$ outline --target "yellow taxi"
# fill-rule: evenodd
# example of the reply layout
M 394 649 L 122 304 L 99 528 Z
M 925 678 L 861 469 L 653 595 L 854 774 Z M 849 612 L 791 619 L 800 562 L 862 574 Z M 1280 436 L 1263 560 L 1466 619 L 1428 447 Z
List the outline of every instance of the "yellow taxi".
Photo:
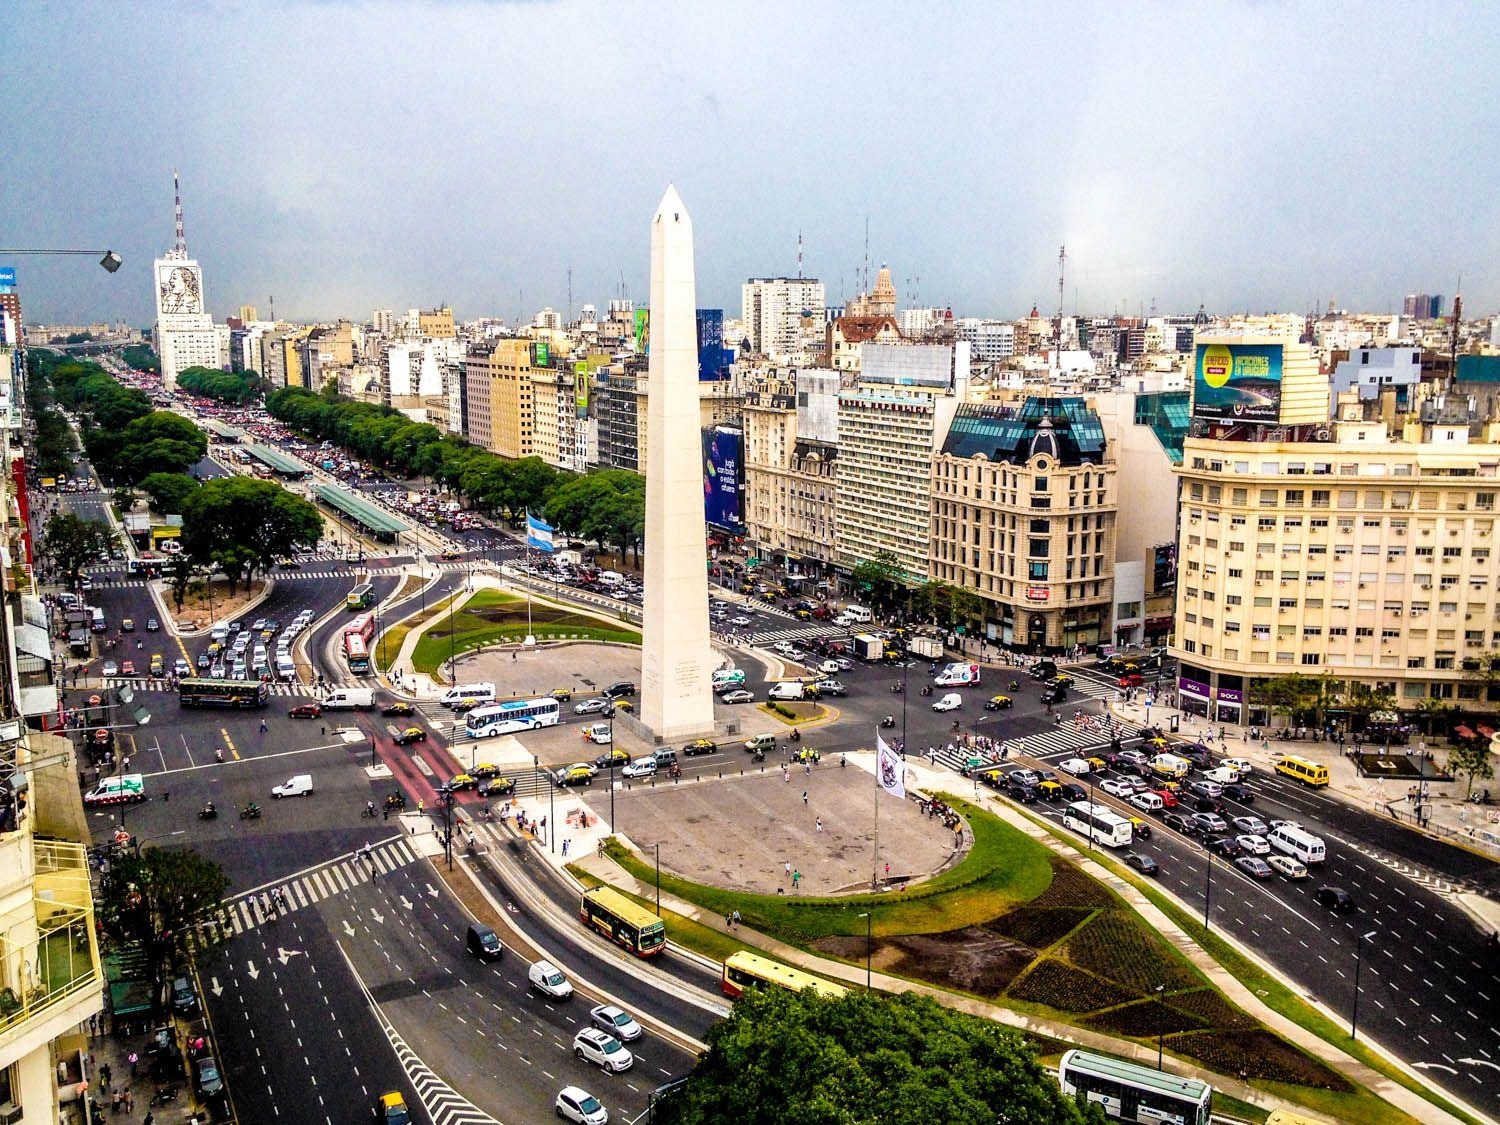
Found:
M 628 713 L 632 713 L 636 710 L 633 702 L 627 699 L 616 699 L 613 704 L 615 710 Z
M 550 694 L 552 698 L 560 702 L 570 702 L 573 697 L 573 692 L 571 688 L 559 688 L 553 690 Z
M 993 696 L 985 702 L 984 707 L 987 710 L 1010 709 L 1013 705 L 1013 701 L 1010 696 L 1002 694 L 998 694 Z
M 482 762 L 474 765 L 469 772 L 480 779 L 490 778 L 496 776 L 500 773 L 500 768 L 495 764 L 486 762 Z
M 380 1125 L 410 1125 L 411 1117 L 402 1094 L 398 1092 L 387 1092 L 379 1096 L 376 1105 L 376 1117 Z
M 559 769 L 554 776 L 555 783 L 559 786 L 565 786 L 586 785 L 590 784 L 595 774 L 594 768 L 584 762 Z
M 1097 757 L 1089 757 L 1085 759 L 1089 764 L 1091 773 L 1098 773 L 1107 772 L 1108 768 L 1108 764 L 1104 759 Z
M 448 782 L 449 788 L 456 792 L 476 788 L 479 782 L 478 778 L 469 773 L 460 773 L 453 776 Z
M 164 658 L 160 653 L 151 655 L 149 666 L 149 674 L 153 676 L 160 676 L 164 674 Z
M 1043 780 L 1037 787 L 1037 795 L 1044 801 L 1056 801 L 1064 795 L 1061 783 L 1053 780 Z
M 1071 686 L 1074 682 L 1073 677 L 1065 673 L 1060 673 L 1050 678 L 1047 682 L 1055 686 L 1060 686 L 1064 687 Z

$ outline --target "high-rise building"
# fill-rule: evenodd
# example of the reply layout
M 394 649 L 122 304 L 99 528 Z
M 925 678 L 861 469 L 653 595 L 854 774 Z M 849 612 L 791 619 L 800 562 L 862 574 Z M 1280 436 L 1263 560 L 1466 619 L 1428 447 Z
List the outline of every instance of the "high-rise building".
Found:
M 838 374 L 816 369 L 796 372 L 795 380 L 774 377 L 746 394 L 743 410 L 746 533 L 762 556 L 783 557 L 790 570 L 828 570 L 836 561 L 836 485 Z
M 174 389 L 179 371 L 193 366 L 220 367 L 220 341 L 211 316 L 207 311 L 200 264 L 187 255 L 178 173 L 174 170 L 175 241 L 172 249 L 154 262 L 156 325 L 156 349 L 159 356 L 164 389 Z
M 1406 296 L 1403 302 L 1403 316 L 1424 320 L 1442 318 L 1444 301 L 1442 294 L 1432 295 L 1424 293 L 1414 293 Z
M 776 359 L 793 356 L 822 344 L 824 328 L 825 291 L 822 282 L 809 278 L 751 278 L 742 285 L 742 317 L 752 352 Z

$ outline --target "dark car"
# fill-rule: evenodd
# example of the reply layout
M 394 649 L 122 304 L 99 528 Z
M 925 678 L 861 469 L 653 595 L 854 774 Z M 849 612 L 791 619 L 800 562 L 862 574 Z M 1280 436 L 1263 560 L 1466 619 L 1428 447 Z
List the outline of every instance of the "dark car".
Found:
M 428 733 L 425 729 L 413 726 L 400 730 L 391 727 L 393 742 L 398 745 L 405 745 L 417 742 L 427 741 Z
M 1184 795 L 1182 799 L 1183 803 L 1190 806 L 1195 812 L 1219 815 L 1225 810 L 1223 798 L 1207 796 L 1188 797 Z
M 1178 812 L 1168 812 L 1162 817 L 1163 825 L 1185 835 L 1195 835 L 1198 830 L 1197 824 L 1188 816 Z
M 191 1013 L 198 1010 L 199 1002 L 194 988 L 190 980 L 186 976 L 173 979 L 171 1005 L 173 1010 L 180 1013 Z
M 685 745 L 682 749 L 682 753 L 686 756 L 695 756 L 716 753 L 720 747 L 714 741 L 704 738 L 700 738 Z
M 1233 836 L 1220 836 L 1207 841 L 1205 845 L 1207 849 L 1227 859 L 1235 859 L 1243 855 L 1243 849 Z
M 633 682 L 623 681 L 609 685 L 601 694 L 605 697 L 611 699 L 618 699 L 636 694 L 636 686 Z
M 1028 673 L 1031 678 L 1035 680 L 1046 680 L 1056 675 L 1058 670 L 1056 664 L 1049 661 L 1045 661 L 1033 666 Z
M 1062 782 L 1061 791 L 1062 798 L 1070 802 L 1084 800 L 1089 796 L 1084 786 L 1074 782 Z
M 199 1093 L 206 1098 L 211 1098 L 223 1093 L 224 1085 L 215 1059 L 211 1056 L 203 1056 L 196 1061 L 194 1076 Z
M 1317 903 L 1336 913 L 1347 913 L 1352 911 L 1354 907 L 1352 896 L 1343 888 L 1330 885 L 1322 885 L 1317 888 L 1314 898 Z
M 514 779 L 502 777 L 494 777 L 481 780 L 477 790 L 481 797 L 488 797 L 507 796 L 515 791 L 516 783 Z
M 1132 851 L 1127 851 L 1121 857 L 1123 862 L 1144 874 L 1154 876 L 1159 873 L 1159 866 L 1155 860 L 1149 856 Z
M 1228 783 L 1223 786 L 1224 797 L 1242 804 L 1252 804 L 1255 798 L 1253 790 L 1248 786 L 1242 783 Z
M 1007 788 L 1008 795 L 1022 803 L 1034 803 L 1038 798 L 1037 787 L 1018 783 L 1011 782 Z
M 1040 700 L 1047 706 L 1056 705 L 1067 700 L 1067 691 L 1064 685 L 1058 684 L 1047 687 Z

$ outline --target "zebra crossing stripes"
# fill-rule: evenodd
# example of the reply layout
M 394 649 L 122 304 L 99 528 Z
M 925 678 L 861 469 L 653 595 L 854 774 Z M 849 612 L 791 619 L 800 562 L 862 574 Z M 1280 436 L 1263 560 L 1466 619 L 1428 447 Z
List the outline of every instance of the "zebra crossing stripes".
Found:
M 1101 750 L 1111 746 L 1107 728 L 1097 723 L 1080 728 L 1073 720 L 1069 719 L 1063 723 L 1036 733 L 1010 739 L 997 739 L 998 744 L 1010 747 L 1012 760 L 1018 753 L 1036 758 L 1065 753 L 1083 756 L 1085 752 Z M 950 752 L 946 744 L 937 748 L 938 762 L 960 772 L 971 754 L 960 746 Z M 919 753 L 921 748 L 910 747 L 908 752 Z
M 137 692 L 175 693 L 176 689 L 164 680 L 153 680 L 148 678 L 114 677 L 105 677 L 106 682 L 113 687 L 128 687 Z M 316 694 L 313 688 L 308 685 L 297 682 L 272 682 L 267 684 L 270 695 L 277 696 L 313 698 Z M 254 682 L 246 680 L 246 684 Z
M 757 632 L 749 634 L 749 643 L 756 646 L 763 646 L 783 641 L 795 642 L 839 635 L 834 630 L 824 627 L 802 625 L 774 630 Z
M 419 858 L 406 837 L 398 836 L 371 849 L 368 860 L 357 853 L 304 871 L 277 885 L 286 897 L 285 911 L 290 912 L 312 906 L 324 900 L 344 893 L 371 880 L 373 867 L 374 877 L 390 874 L 414 862 Z M 258 904 L 272 889 L 268 887 L 238 896 L 223 903 L 223 920 L 229 934 L 237 936 L 259 927 L 266 919 Z
M 435 1073 L 409 1046 L 386 1017 L 378 1004 L 371 1002 L 379 1022 L 414 1090 L 434 1125 L 499 1125 L 496 1119 L 485 1113 L 458 1093 Z

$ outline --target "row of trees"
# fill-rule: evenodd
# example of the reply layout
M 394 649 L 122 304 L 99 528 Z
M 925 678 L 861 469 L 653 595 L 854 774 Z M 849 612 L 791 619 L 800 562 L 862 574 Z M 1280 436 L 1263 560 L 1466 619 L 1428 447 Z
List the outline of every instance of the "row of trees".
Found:
M 850 574 L 859 597 L 885 617 L 898 617 L 909 623 L 930 624 L 945 630 L 971 634 L 983 623 L 985 602 L 977 593 L 939 581 L 929 581 L 921 585 L 908 585 L 897 557 L 889 551 L 880 551 L 870 559 L 857 563 Z
M 470 507 L 505 518 L 518 526 L 528 509 L 542 514 L 565 535 L 594 540 L 639 553 L 644 531 L 644 477 L 624 470 L 603 470 L 582 476 L 557 470 L 534 456 L 511 461 L 382 405 L 349 401 L 333 393 L 316 394 L 300 387 L 272 391 L 265 400 L 271 415 L 302 434 L 332 442 L 362 461 L 405 477 L 428 477 L 463 498 Z
M 160 373 L 160 361 L 154 351 L 148 346 L 140 344 L 135 344 L 124 347 L 121 352 L 122 358 L 126 364 L 135 370 L 148 373 Z
M 242 405 L 260 398 L 264 382 L 255 373 L 236 373 L 192 365 L 177 375 L 177 386 L 191 393 L 238 405 Z

